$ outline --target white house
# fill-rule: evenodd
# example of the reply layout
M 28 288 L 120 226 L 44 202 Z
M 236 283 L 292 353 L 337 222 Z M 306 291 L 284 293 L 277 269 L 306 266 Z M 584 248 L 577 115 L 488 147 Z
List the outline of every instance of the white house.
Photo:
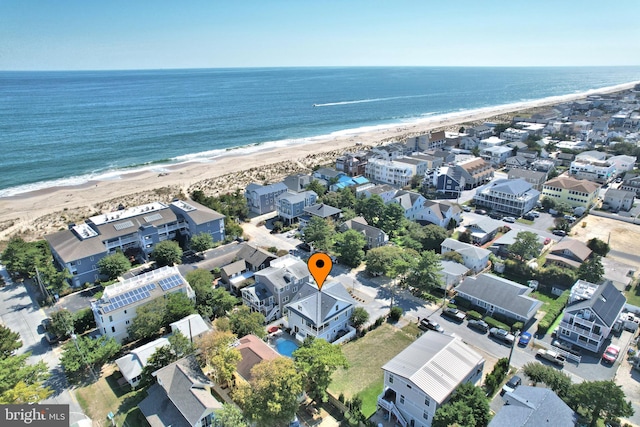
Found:
M 602 183 L 608 182 L 616 173 L 615 164 L 605 160 L 605 161 L 581 158 L 583 159 L 576 158 L 570 165 L 569 174 L 572 177 L 579 179 L 585 179 L 591 181 Z
M 414 216 L 413 220 L 424 221 L 446 228 L 452 219 L 456 224 L 460 224 L 462 220 L 462 215 L 461 217 L 462 209 L 457 204 L 446 201 L 439 201 L 425 200 L 423 204 L 423 208 Z
M 476 383 L 481 379 L 485 361 L 482 357 L 458 338 L 445 334 L 425 333 L 382 367 L 384 374 L 384 384 L 383 393 L 378 397 L 377 404 L 379 408 L 388 411 L 390 418 L 394 418 L 401 426 L 430 427 L 436 410 L 448 401 L 458 386 L 464 383 Z
M 415 220 L 421 214 L 424 209 L 424 205 L 426 201 L 426 198 L 420 194 L 412 191 L 398 190 L 393 198 L 390 202 L 399 204 L 404 210 L 406 219 Z
M 119 358 L 115 362 L 119 369 L 122 375 L 127 381 L 131 387 L 135 388 L 141 379 L 143 369 L 147 364 L 148 359 L 154 354 L 157 349 L 166 346 L 170 346 L 169 340 L 165 337 L 161 337 L 144 345 L 131 350 L 128 354 Z
M 635 200 L 636 194 L 635 192 L 609 188 L 606 192 L 604 196 L 604 203 L 611 209 L 616 211 L 620 210 L 629 211 L 633 206 Z
M 492 165 L 495 166 L 503 165 L 510 156 L 512 156 L 513 150 L 511 147 L 505 146 L 494 146 L 485 148 L 480 151 L 480 156 Z
M 195 299 L 194 291 L 175 266 L 166 266 L 106 287 L 101 298 L 96 301 L 91 302 L 91 306 L 98 330 L 103 335 L 115 338 L 119 343 L 128 337 L 128 327 L 136 316 L 136 308 L 159 297 L 165 297 L 169 294 L 176 292 L 184 292 L 191 300 Z
M 350 318 L 355 306 L 355 301 L 340 282 L 335 281 L 323 284 L 321 293 L 316 285 L 305 283 L 298 293 L 286 307 L 288 325 L 296 339 L 302 342 L 308 336 L 324 339 L 331 343 L 345 342 L 355 336 L 356 331 L 350 324 Z
M 522 179 L 498 179 L 478 189 L 473 199 L 477 207 L 485 207 L 517 216 L 520 216 L 533 209 L 538 201 L 540 194 L 538 190 L 532 188 L 532 184 Z
M 365 176 L 370 179 L 377 182 L 390 184 L 402 187 L 409 184 L 416 168 L 416 165 L 389 160 L 372 158 L 368 160 L 368 162 L 365 167 Z
M 489 250 L 459 241 L 451 238 L 446 238 L 441 244 L 441 254 L 445 254 L 452 251 L 459 253 L 462 257 L 465 267 L 472 270 L 476 273 L 486 268 L 489 262 L 489 258 L 492 252 Z
M 623 155 L 619 155 L 617 156 L 613 156 L 606 160 L 613 164 L 617 175 L 623 175 L 625 172 L 633 170 L 635 168 L 635 164 L 637 159 L 633 156 Z

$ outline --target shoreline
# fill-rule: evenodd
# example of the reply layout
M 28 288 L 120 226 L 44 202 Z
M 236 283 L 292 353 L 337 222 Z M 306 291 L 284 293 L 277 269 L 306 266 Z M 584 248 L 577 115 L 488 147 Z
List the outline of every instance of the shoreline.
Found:
M 175 197 L 184 197 L 195 190 L 202 190 L 207 194 L 215 195 L 241 189 L 252 181 L 262 182 L 280 179 L 287 175 L 302 172 L 308 172 L 315 164 L 325 164 L 346 151 L 355 151 L 425 133 L 434 129 L 442 129 L 534 108 L 545 107 L 584 98 L 588 95 L 614 93 L 633 88 L 638 81 L 578 93 L 555 96 L 534 100 L 426 117 L 411 122 L 372 126 L 356 129 L 347 129 L 320 136 L 255 144 L 229 149 L 214 157 L 197 157 L 199 153 L 193 154 L 194 158 L 181 162 L 166 164 L 155 164 L 146 168 L 110 174 L 112 178 L 99 180 L 90 180 L 75 185 L 47 187 L 0 198 L 0 241 L 16 234 L 37 238 L 102 211 L 115 209 L 119 203 L 132 206 L 154 200 L 169 201 Z

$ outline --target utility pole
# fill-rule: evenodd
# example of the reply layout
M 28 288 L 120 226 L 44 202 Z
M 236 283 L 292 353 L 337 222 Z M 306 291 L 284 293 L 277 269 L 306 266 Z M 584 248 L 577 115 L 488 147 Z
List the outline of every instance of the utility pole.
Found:
M 510 352 L 508 360 L 508 368 L 507 368 L 509 371 L 514 348 L 516 345 L 516 343 L 520 334 L 520 332 L 521 331 L 517 330 L 514 336 L 514 341 L 511 346 Z

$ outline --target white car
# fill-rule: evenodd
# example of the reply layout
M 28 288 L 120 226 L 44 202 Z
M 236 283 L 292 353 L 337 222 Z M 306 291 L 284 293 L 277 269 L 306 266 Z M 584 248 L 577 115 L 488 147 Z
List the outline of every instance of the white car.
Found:
M 516 218 L 508 216 L 502 218 L 503 221 L 509 223 L 514 223 L 516 222 Z

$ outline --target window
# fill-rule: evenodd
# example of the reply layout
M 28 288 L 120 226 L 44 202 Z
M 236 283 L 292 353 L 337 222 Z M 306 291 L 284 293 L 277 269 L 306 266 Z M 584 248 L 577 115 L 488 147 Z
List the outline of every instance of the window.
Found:
M 109 318 L 109 322 L 113 322 L 113 318 L 110 314 Z
M 423 419 L 428 420 L 429 418 L 428 414 L 425 410 L 425 412 L 423 412 Z
M 426 406 L 430 406 L 430 399 L 427 395 L 425 398 L 425 404 Z
M 130 321 L 128 320 L 127 319 L 125 323 L 128 325 L 130 324 Z
M 400 398 L 400 404 L 404 404 L 405 403 L 405 399 L 404 395 L 401 395 Z
M 114 334 L 115 332 L 115 327 L 113 326 L 112 325 L 111 329 Z
M 292 289 L 292 292 L 296 292 L 298 291 L 298 287 L 296 286 L 295 285 Z
M 394 379 L 393 375 L 389 375 L 389 383 L 392 384 L 393 384 L 394 380 Z
M 285 296 L 283 299 L 284 304 L 285 303 L 289 301 L 289 296 Z

